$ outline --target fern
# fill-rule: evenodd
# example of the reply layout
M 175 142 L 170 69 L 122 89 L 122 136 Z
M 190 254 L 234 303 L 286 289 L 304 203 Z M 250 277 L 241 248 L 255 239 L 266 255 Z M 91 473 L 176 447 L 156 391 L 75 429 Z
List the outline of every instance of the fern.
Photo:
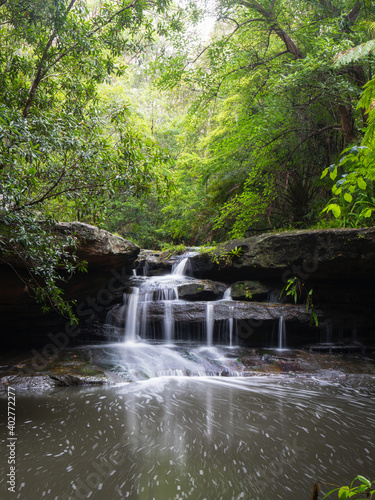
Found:
M 363 43 L 336 55 L 334 59 L 335 59 L 334 66 L 339 67 L 354 63 L 366 57 L 375 52 L 375 39 L 370 40 L 370 41 Z

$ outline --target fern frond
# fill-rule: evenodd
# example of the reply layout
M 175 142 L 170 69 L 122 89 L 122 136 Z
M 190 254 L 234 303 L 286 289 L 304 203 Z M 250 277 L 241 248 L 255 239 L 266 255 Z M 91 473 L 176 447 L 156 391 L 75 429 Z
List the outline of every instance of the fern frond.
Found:
M 339 67 L 344 66 L 348 64 L 356 62 L 368 56 L 372 53 L 375 53 L 375 39 L 372 40 L 356 46 L 343 52 L 338 53 L 334 58 L 335 61 L 334 64 L 335 67 Z

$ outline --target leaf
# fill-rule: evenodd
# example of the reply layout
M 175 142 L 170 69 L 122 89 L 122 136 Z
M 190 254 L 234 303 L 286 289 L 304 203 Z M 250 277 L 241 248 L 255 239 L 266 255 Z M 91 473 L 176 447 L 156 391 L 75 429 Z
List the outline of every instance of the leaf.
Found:
M 371 488 L 371 483 L 368 479 L 361 475 L 358 475 L 354 480 L 354 481 L 358 479 L 361 482 L 369 488 Z
M 347 193 L 345 193 L 344 196 L 345 201 L 350 202 L 348 203 L 352 202 L 353 198 L 351 194 Z
M 334 488 L 336 489 L 331 490 L 324 496 L 322 500 L 324 500 L 333 493 L 339 490 L 339 488 Z
M 364 181 L 362 177 L 359 177 L 357 181 L 358 187 L 363 190 L 366 190 L 367 186 L 366 182 Z
M 363 217 L 367 218 L 371 217 L 372 213 L 374 209 L 370 208 L 368 208 L 364 210 L 361 214 Z
M 335 61 L 334 66 L 338 67 L 352 63 L 357 61 L 367 56 L 375 51 L 375 40 L 371 40 L 361 44 L 340 53 L 335 56 Z
M 333 214 L 335 218 L 339 218 L 341 214 L 341 209 L 339 205 L 332 203 L 325 207 L 325 208 L 322 212 L 327 212 L 331 211 Z
M 328 168 L 324 169 L 322 173 L 320 178 L 322 179 L 323 178 L 326 176 L 329 170 L 329 167 L 326 167 Z
M 349 494 L 350 490 L 348 486 L 345 486 L 341 487 L 338 493 L 338 496 L 339 500 L 346 500 L 349 496 Z
M 335 168 L 330 174 L 330 178 L 333 180 L 335 180 L 337 176 L 337 167 L 335 167 Z

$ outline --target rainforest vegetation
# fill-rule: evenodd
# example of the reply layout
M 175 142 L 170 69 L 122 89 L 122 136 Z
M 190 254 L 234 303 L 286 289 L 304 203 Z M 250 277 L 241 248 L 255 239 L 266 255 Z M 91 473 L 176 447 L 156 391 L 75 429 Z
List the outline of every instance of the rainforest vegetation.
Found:
M 277 230 L 319 227 L 373 226 L 375 214 L 375 77 L 375 6 L 371 0 L 188 0 L 0 0 L 0 247 L 4 259 L 8 247 L 30 266 L 31 286 L 38 295 L 65 308 L 56 281 L 56 268 L 83 266 L 68 259 L 64 245 L 53 236 L 49 228 L 57 221 L 76 220 L 93 224 L 120 234 L 146 248 L 160 248 L 166 243 L 200 245 Z

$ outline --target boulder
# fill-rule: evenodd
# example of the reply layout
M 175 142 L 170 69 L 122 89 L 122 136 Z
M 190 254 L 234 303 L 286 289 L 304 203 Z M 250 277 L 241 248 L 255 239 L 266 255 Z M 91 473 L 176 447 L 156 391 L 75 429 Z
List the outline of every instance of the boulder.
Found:
M 79 222 L 61 222 L 56 225 L 55 232 L 59 234 L 71 236 L 75 240 L 76 246 L 75 252 L 78 258 L 88 262 L 89 267 L 100 266 L 101 268 L 106 267 L 116 268 L 126 265 L 131 266 L 139 254 L 140 248 L 132 242 L 95 226 Z
M 233 240 L 220 246 L 210 254 L 197 254 L 191 258 L 191 272 L 195 276 L 234 282 L 238 279 L 252 279 L 271 278 L 285 281 L 290 277 L 296 275 L 305 280 L 309 278 L 326 279 L 373 279 L 375 275 L 375 228 L 369 228 L 347 229 L 338 229 L 288 231 L 279 233 L 269 233 L 245 239 Z

